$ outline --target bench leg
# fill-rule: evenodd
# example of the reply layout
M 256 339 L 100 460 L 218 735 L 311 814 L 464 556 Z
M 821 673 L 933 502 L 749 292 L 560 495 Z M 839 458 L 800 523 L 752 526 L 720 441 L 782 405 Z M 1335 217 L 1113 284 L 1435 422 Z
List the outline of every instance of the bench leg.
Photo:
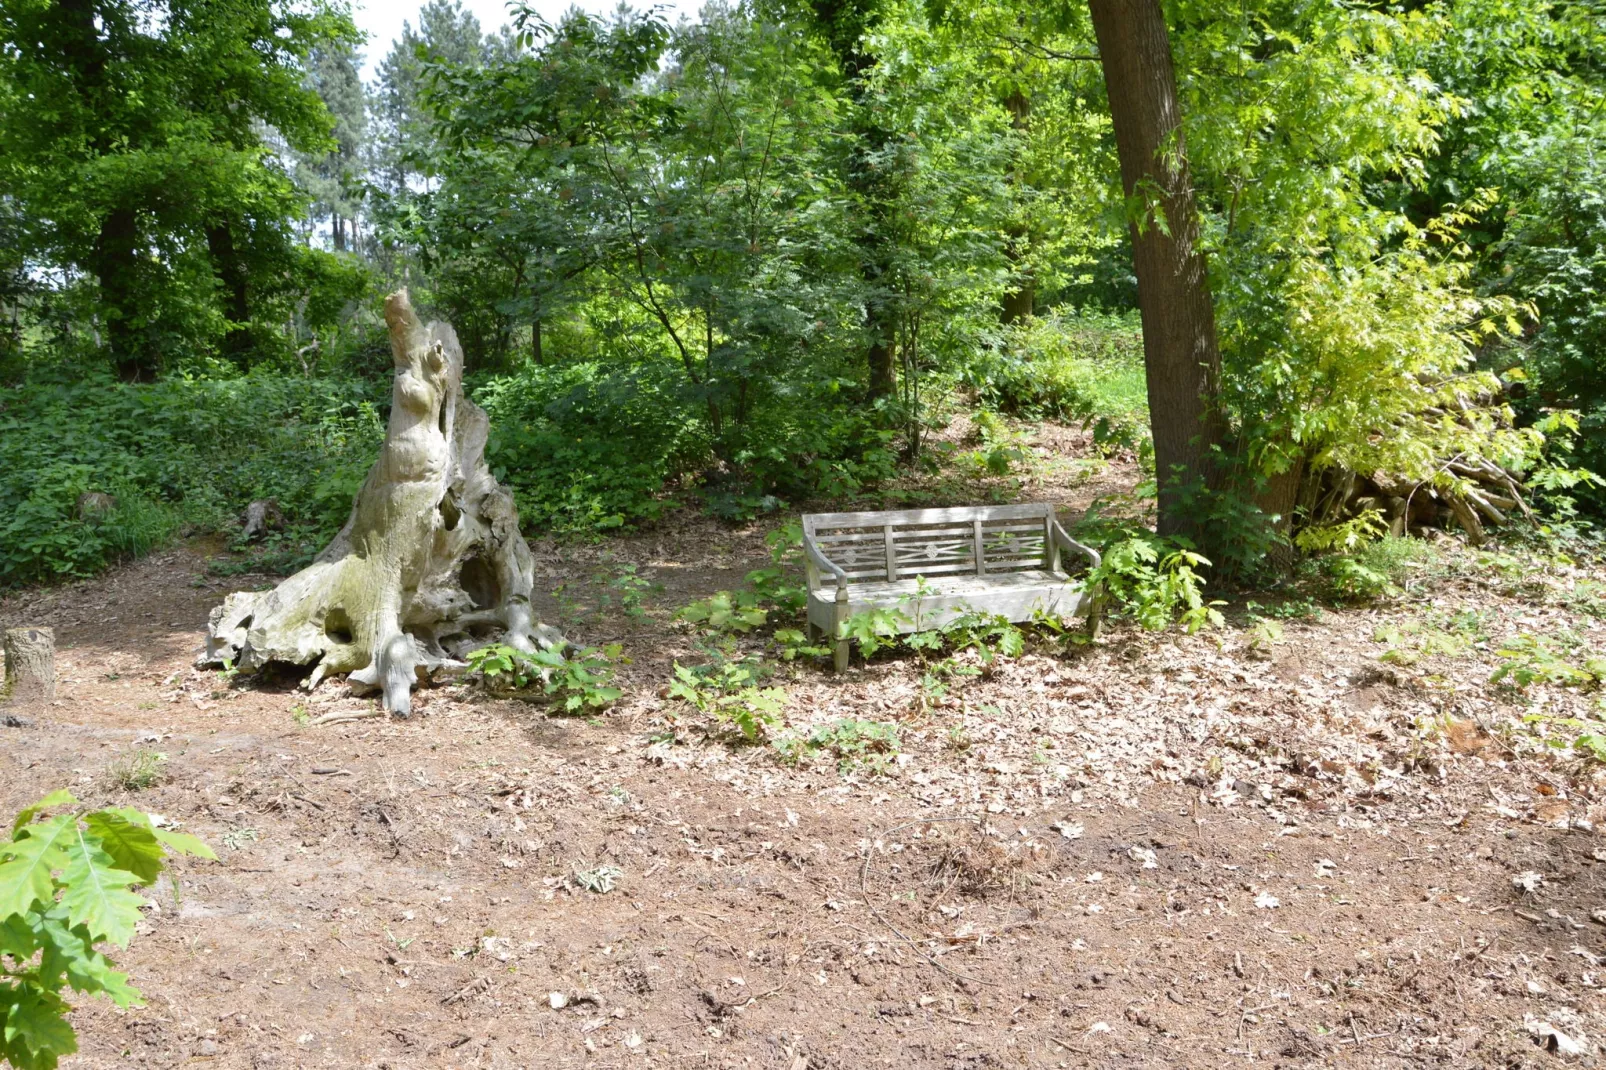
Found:
M 846 588 L 839 586 L 834 607 L 832 635 L 833 651 L 833 668 L 836 673 L 845 672 L 849 665 L 849 640 L 843 636 L 843 628 L 849 617 L 849 602 Z
M 1103 591 L 1095 591 L 1089 609 L 1085 633 L 1089 641 L 1096 640 L 1101 633 L 1104 602 Z

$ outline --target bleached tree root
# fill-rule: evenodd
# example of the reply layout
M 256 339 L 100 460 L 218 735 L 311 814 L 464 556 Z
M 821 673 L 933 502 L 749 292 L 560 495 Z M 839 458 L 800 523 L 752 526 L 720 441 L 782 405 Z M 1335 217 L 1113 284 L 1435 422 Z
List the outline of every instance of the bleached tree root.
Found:
M 348 673 L 353 686 L 382 691 L 384 708 L 404 717 L 410 711 L 412 687 L 434 675 L 460 672 L 466 651 L 497 641 L 527 651 L 562 646 L 562 636 L 534 620 L 530 603 L 534 569 L 510 493 L 493 478 L 483 458 L 489 423 L 487 413 L 462 395 L 462 350 L 450 324 L 421 324 L 404 289 L 387 298 L 385 311 L 396 368 L 391 412 L 384 446 L 355 500 L 348 523 L 312 564 L 267 592 L 236 592 L 211 614 L 203 665 L 230 662 L 246 674 L 275 662 L 314 667 L 309 687 L 331 674 Z

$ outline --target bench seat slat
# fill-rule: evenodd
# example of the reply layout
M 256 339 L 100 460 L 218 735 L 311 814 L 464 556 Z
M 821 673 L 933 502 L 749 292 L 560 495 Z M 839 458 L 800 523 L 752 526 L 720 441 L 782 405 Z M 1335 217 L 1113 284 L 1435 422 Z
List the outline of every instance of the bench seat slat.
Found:
M 999 615 L 1016 622 L 1028 620 L 1037 612 L 1068 617 L 1084 610 L 1085 592 L 1080 584 L 1060 574 L 1039 570 L 989 574 L 985 576 L 961 573 L 927 581 L 928 593 L 916 601 L 919 580 L 913 579 L 859 583 L 849 588 L 848 615 L 875 609 L 895 609 L 907 617 L 897 625 L 903 633 L 939 627 L 970 611 Z M 810 622 L 828 634 L 834 630 L 835 592 L 827 590 L 811 593 L 808 608 Z

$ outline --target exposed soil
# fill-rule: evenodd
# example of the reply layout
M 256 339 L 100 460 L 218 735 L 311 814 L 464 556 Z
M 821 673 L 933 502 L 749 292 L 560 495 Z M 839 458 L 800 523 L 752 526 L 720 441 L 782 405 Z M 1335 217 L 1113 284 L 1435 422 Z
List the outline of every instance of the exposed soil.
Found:
M 331 681 L 309 696 L 291 680 L 232 681 L 191 668 L 208 610 L 229 590 L 267 577 L 209 578 L 210 544 L 173 548 L 94 580 L 0 600 L 0 624 L 56 627 L 60 696 L 25 728 L 0 729 L 0 812 L 67 785 L 84 800 L 155 810 L 218 848 L 220 862 L 179 860 L 121 961 L 149 1003 L 128 1013 L 80 999 L 78 1067 L 824 1067 L 1593 1065 L 1606 1034 L 1606 815 L 1593 767 L 1546 747 L 1524 715 L 1581 715 L 1597 696 L 1539 684 L 1520 696 L 1490 686 L 1491 642 L 1379 661 L 1385 646 L 1410 647 L 1412 622 L 1476 619 L 1491 636 L 1564 627 L 1606 650 L 1603 621 L 1567 608 L 1577 570 L 1523 575 L 1447 546 L 1447 566 L 1393 603 L 1288 620 L 1278 642 L 1236 626 L 1190 638 L 1112 629 L 1092 648 L 1038 648 L 934 697 L 915 658 L 893 655 L 836 678 L 814 667 L 786 670 L 788 733 L 848 717 L 898 724 L 902 747 L 876 766 L 784 765 L 773 752 L 709 733 L 662 691 L 675 661 L 696 658 L 693 637 L 669 612 L 763 564 L 765 523 L 738 531 L 684 517 L 656 533 L 596 545 L 535 548 L 555 597 L 542 610 L 584 643 L 621 641 L 631 657 L 619 706 L 592 721 L 453 685 L 419 692 L 414 719 L 309 726 L 308 718 L 372 705 Z M 1127 466 L 1063 465 L 1015 492 L 1075 507 L 1131 476 Z M 106 770 L 139 748 L 165 753 L 165 782 L 136 793 L 115 787 Z M 599 603 L 623 563 L 659 584 L 640 619 Z

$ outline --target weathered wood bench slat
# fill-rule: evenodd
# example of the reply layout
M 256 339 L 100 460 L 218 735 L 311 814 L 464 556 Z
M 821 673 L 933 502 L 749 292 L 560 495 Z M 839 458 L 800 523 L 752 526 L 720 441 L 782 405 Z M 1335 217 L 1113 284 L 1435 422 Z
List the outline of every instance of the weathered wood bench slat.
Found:
M 811 633 L 832 635 L 837 670 L 847 667 L 848 646 L 841 625 L 854 614 L 877 609 L 895 611 L 900 631 L 938 627 L 970 611 L 1021 621 L 1039 613 L 1087 615 L 1090 631 L 1097 628 L 1100 598 L 1060 568 L 1062 550 L 1070 550 L 1097 568 L 1100 555 L 1070 538 L 1059 525 L 1050 504 L 810 514 L 803 517 L 805 555 L 809 579 L 808 620 Z M 826 577 L 834 581 L 834 590 L 825 587 Z

